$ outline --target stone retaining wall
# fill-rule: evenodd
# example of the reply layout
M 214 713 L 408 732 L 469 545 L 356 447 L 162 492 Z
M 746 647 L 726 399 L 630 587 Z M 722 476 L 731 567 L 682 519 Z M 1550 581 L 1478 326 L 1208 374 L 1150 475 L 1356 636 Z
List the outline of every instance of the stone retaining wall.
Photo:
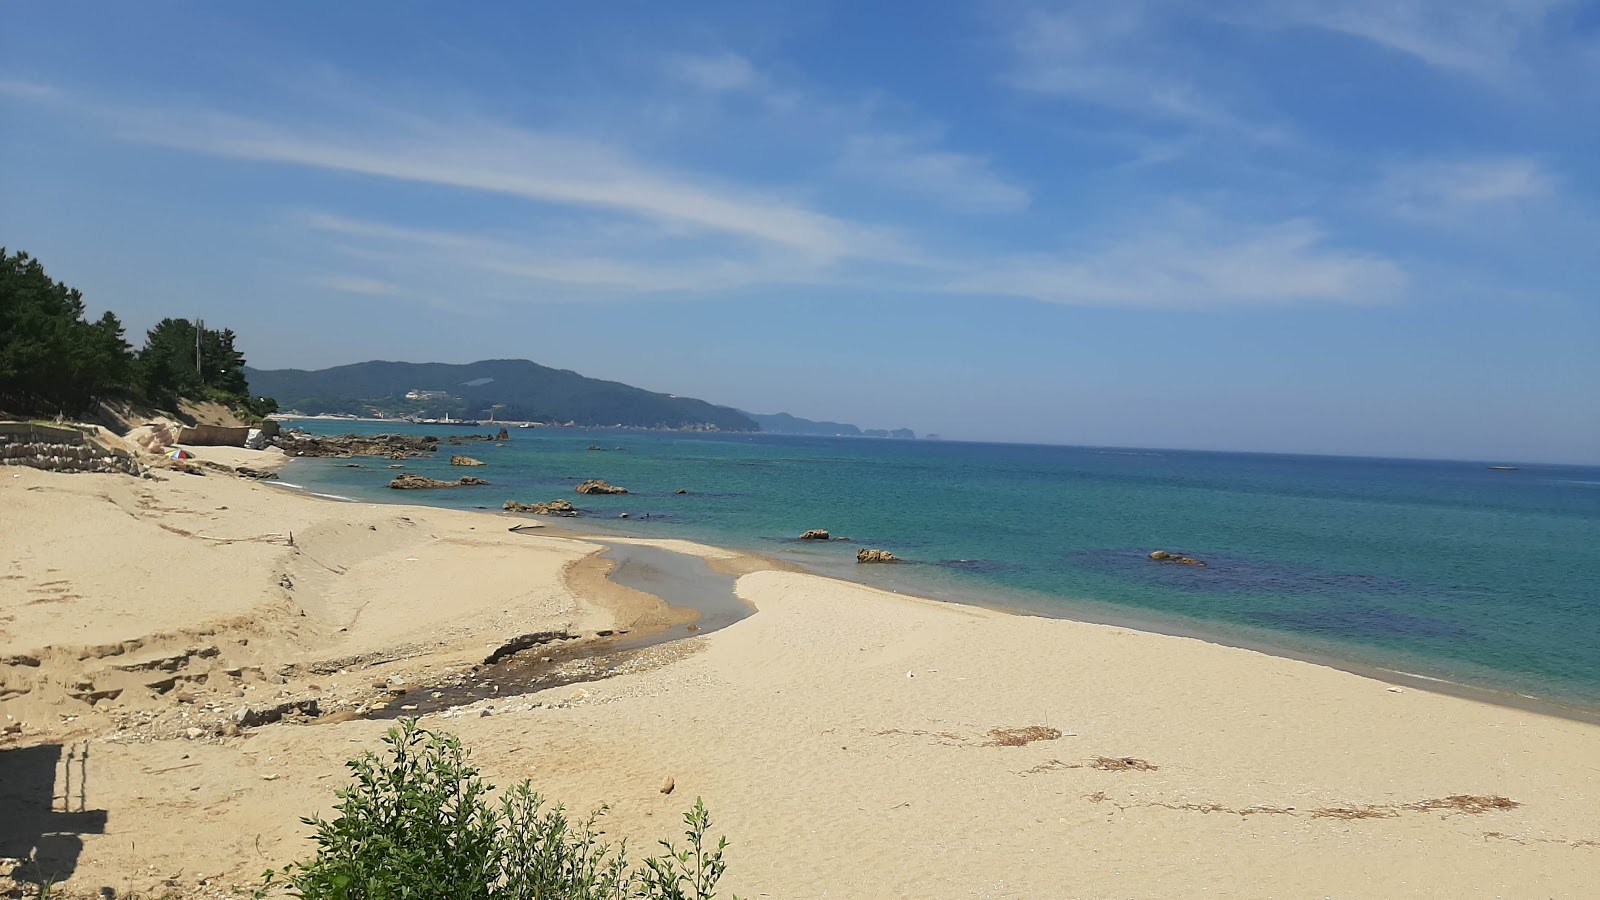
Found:
M 142 475 L 146 470 L 132 455 L 122 450 L 104 447 L 86 438 L 84 433 L 74 428 L 30 423 L 0 423 L 0 466 L 25 466 L 52 471 L 116 473 Z

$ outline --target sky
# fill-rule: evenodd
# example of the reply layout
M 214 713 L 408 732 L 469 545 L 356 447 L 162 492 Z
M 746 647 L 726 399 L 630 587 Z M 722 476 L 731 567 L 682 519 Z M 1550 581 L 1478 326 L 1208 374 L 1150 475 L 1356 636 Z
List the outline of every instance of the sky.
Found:
M 83 290 L 90 310 L 115 309 L 135 339 L 165 315 L 234 328 L 252 366 L 316 368 L 371 359 L 456 362 L 514 357 L 746 409 L 986 440 L 1600 464 L 1600 3 L 1565 0 L 1144 0 L 1140 2 L 719 3 L 97 3 L 9 2 L 0 21 L 0 245 L 37 255 L 53 276 Z

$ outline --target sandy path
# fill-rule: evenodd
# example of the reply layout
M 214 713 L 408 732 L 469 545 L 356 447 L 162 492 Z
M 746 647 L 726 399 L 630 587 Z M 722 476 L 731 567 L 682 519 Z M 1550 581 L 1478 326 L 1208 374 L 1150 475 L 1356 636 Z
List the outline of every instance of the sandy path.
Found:
M 1600 727 L 1380 683 L 1332 669 L 1189 639 L 942 604 L 726 558 L 720 551 L 653 542 L 743 572 L 738 592 L 761 611 L 721 631 L 669 645 L 666 665 L 589 684 L 481 703 L 425 722 L 460 733 L 498 784 L 530 776 L 538 788 L 580 810 L 611 803 L 610 832 L 644 846 L 678 831 L 678 814 L 700 795 L 732 842 L 726 888 L 748 897 L 1591 896 L 1600 879 Z M 384 723 L 272 724 L 227 737 L 197 708 L 216 693 L 224 721 L 237 704 L 319 695 L 334 705 L 372 702 L 389 676 L 417 681 L 475 661 L 498 639 L 548 626 L 602 628 L 632 596 L 585 600 L 594 583 L 562 574 L 596 545 L 552 536 L 507 534 L 502 516 L 320 502 L 256 484 L 208 476 L 163 482 L 34 473 L 0 486 L 0 540 L 26 551 L 0 588 L 6 654 L 30 647 L 46 664 L 2 669 L 9 686 L 45 673 L 56 683 L 106 660 L 65 661 L 40 646 L 113 640 L 210 623 L 220 657 L 182 663 L 208 672 L 187 704 L 140 688 L 90 708 L 43 685 L 0 702 L 30 720 L 6 747 L 89 745 L 86 810 L 105 810 L 105 834 L 86 834 L 72 887 L 195 891 L 245 881 L 307 849 L 296 816 L 328 807 L 348 755 L 375 747 Z M 31 610 L 44 578 L 66 582 L 70 614 Z M 1063 732 L 1019 746 L 996 745 L 992 730 L 1033 726 Z M 199 536 L 233 538 L 294 530 L 295 545 L 182 537 L 160 526 L 177 524 Z M 59 546 L 85 530 L 126 550 L 74 554 Z M 1515 807 L 1482 809 L 1451 797 L 1509 798 Z M 159 574 L 136 567 L 140 551 L 163 560 Z M 175 707 L 208 730 L 190 740 Z M 240 589 L 207 593 L 194 584 L 221 580 Z M 115 624 L 82 625 L 117 605 Z M 679 786 L 670 797 L 656 790 L 669 773 Z

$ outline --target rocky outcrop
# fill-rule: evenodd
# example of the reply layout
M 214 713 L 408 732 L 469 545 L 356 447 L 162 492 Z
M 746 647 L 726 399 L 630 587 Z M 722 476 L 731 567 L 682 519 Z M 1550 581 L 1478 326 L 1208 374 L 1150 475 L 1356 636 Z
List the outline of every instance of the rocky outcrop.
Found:
M 571 502 L 564 499 L 555 499 L 549 502 L 537 503 L 523 503 L 513 500 L 507 500 L 503 506 L 503 510 L 507 511 L 539 515 L 548 515 L 569 517 L 579 515 L 579 510 Z
M 857 553 L 857 563 L 887 563 L 898 562 L 899 558 L 888 551 L 880 549 L 870 549 L 864 548 Z
M 495 440 L 503 442 L 509 440 L 510 436 L 507 428 L 501 427 L 495 437 Z
M 486 480 L 470 476 L 464 477 L 456 481 L 444 481 L 430 478 L 414 473 L 407 472 L 397 476 L 387 485 L 391 489 L 403 490 L 412 489 L 426 489 L 489 484 Z
M 451 457 L 450 465 L 455 466 L 482 466 L 486 464 L 481 461 L 464 455 L 455 455 Z
M 624 494 L 629 493 L 627 489 L 619 486 L 614 486 L 603 480 L 589 480 L 582 483 L 575 488 L 576 492 L 582 494 Z
M 395 434 L 364 435 L 350 434 L 330 436 L 314 435 L 297 431 L 281 434 L 273 442 L 289 456 L 300 457 L 348 458 L 356 456 L 381 456 L 393 459 L 401 459 L 428 456 L 438 451 L 439 438 L 431 436 L 418 437 Z
M 814 540 L 825 541 L 830 540 L 830 532 L 825 529 L 811 529 L 806 531 L 799 536 L 799 540 Z
M 1163 550 L 1156 550 L 1149 554 L 1149 560 L 1160 562 L 1168 562 L 1201 567 L 1208 566 L 1205 562 L 1191 557 L 1176 555 Z

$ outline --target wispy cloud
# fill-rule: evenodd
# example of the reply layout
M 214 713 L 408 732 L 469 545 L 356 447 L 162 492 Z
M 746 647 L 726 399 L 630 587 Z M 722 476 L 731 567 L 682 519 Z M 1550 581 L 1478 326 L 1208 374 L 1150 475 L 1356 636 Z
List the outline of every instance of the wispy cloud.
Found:
M 677 78 L 698 88 L 718 92 L 729 92 L 745 90 L 756 86 L 760 82 L 755 68 L 749 60 L 736 54 L 725 53 L 717 55 L 683 55 L 672 57 L 668 60 L 668 71 Z
M 1433 161 L 1393 167 L 1385 176 L 1377 190 L 1377 201 L 1386 213 L 1398 218 L 1459 225 L 1462 216 L 1502 215 L 1508 207 L 1550 196 L 1554 190 L 1555 178 L 1534 159 L 1513 157 L 1469 160 Z
M 908 135 L 874 134 L 853 136 L 847 140 L 839 164 L 841 173 L 917 194 L 930 196 L 955 209 L 972 212 L 994 213 L 1015 212 L 1027 207 L 1030 200 L 1028 192 L 995 172 L 989 161 L 981 157 L 936 149 Z
M 396 295 L 400 293 L 400 288 L 384 280 L 370 277 L 342 275 L 331 275 L 314 278 L 312 283 L 342 293 L 376 296 Z
M 291 125 L 213 112 L 148 108 L 114 113 L 126 139 L 214 156 L 309 167 L 514 196 L 533 201 L 609 211 L 779 246 L 823 262 L 843 258 L 895 258 L 904 252 L 891 229 L 836 218 L 770 194 L 752 192 L 644 163 L 616 147 L 591 140 L 478 120 L 378 112 L 364 127 Z
M 1158 10 L 1145 3 L 1071 3 L 1029 7 L 1012 20 L 1004 36 L 1012 55 L 1003 79 L 1022 90 L 1045 95 L 1056 95 L 1147 120 L 1167 121 L 1189 128 L 1232 134 L 1256 141 L 1275 142 L 1286 138 L 1282 128 L 1249 119 L 1233 110 L 1220 85 L 1196 81 L 1195 73 L 1216 67 L 1194 66 L 1185 49 L 1168 35 L 1173 22 L 1194 16 L 1183 5 L 1170 3 Z
M 303 225 L 323 235 L 334 235 L 347 242 L 337 248 L 348 257 L 389 270 L 409 270 L 433 292 L 449 291 L 452 284 L 493 285 L 495 293 L 510 296 L 533 286 L 561 286 L 572 291 L 536 294 L 539 298 L 576 300 L 623 295 L 663 295 L 688 292 L 714 292 L 761 286 L 838 282 L 839 276 L 830 269 L 788 253 L 730 255 L 718 248 L 699 246 L 687 249 L 675 241 L 668 248 L 640 240 L 636 233 L 611 242 L 591 232 L 543 234 L 537 240 L 437 229 L 418 228 L 317 212 L 304 218 Z
M 1551 16 L 1577 4 L 1572 0 L 1344 0 L 1330 3 L 1319 0 L 1293 0 L 1269 4 L 1252 4 L 1244 8 L 1243 17 L 1267 24 L 1312 27 L 1348 35 L 1411 57 L 1427 65 L 1492 80 L 1505 79 L 1526 61 L 1533 42 L 1545 34 Z
M 1285 306 L 1309 303 L 1378 303 L 1396 299 L 1407 289 L 1405 270 L 1389 259 L 1333 247 L 1320 227 L 1308 220 L 1292 220 L 1266 226 L 1232 222 L 1189 209 L 1164 212 L 1155 223 L 1133 228 L 1116 239 L 1079 251 L 1048 255 L 1021 255 L 992 260 L 947 286 L 949 290 L 968 293 L 1021 296 L 1049 302 L 1080 305 L 1200 309 L 1236 306 Z

